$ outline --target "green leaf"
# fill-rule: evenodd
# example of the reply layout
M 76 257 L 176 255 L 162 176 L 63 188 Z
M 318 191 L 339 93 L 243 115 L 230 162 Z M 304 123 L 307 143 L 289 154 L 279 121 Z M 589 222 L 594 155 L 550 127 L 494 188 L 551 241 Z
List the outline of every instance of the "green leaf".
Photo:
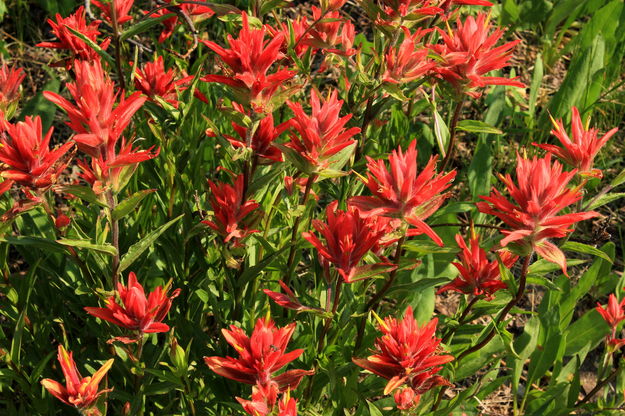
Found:
M 568 241 L 560 247 L 564 250 L 574 251 L 585 254 L 593 255 L 594 256 L 599 257 L 613 264 L 613 260 L 604 252 L 596 248 L 586 244 L 575 242 Z
M 367 401 L 368 406 L 369 410 L 369 415 L 372 416 L 383 416 L 383 413 L 378 409 L 376 405 L 371 402 Z
M 143 33 L 150 29 L 152 27 L 171 17 L 177 16 L 176 15 L 175 12 L 156 17 L 152 16 L 130 27 L 120 35 L 120 41 L 123 42 L 132 37 L 138 34 Z
M 484 122 L 476 120 L 462 120 L 457 123 L 456 129 L 468 132 L 475 133 L 496 134 L 500 135 L 504 133 L 500 130 Z
M 119 269 L 120 273 L 130 266 L 138 257 L 154 243 L 156 239 L 175 223 L 184 216 L 183 214 L 164 224 L 155 230 L 151 232 L 141 240 L 131 246 L 122 258 L 120 262 Z
M 149 189 L 147 190 L 140 191 L 133 194 L 119 203 L 113 210 L 111 214 L 113 220 L 120 220 L 134 210 L 137 205 L 148 195 L 156 191 L 155 189 Z
M 567 329 L 565 333 L 567 335 L 566 344 L 565 355 L 569 356 L 574 355 L 588 344 L 593 348 L 610 332 L 609 326 L 601 316 L 595 309 L 591 309 L 579 319 L 571 324 Z
M 473 158 L 469 167 L 468 176 L 468 181 L 473 200 L 477 200 L 479 195 L 488 195 L 490 190 L 493 159 L 490 144 L 484 139 L 479 139 L 474 154 Z
M 558 351 L 560 347 L 560 343 L 565 339 L 561 333 L 554 331 L 552 334 L 543 346 L 538 346 L 530 358 L 530 362 L 528 370 L 528 376 L 527 385 L 529 385 L 541 378 L 554 363 L 558 355 Z
M 104 50 L 96 43 L 80 32 L 69 26 L 65 25 L 67 29 L 86 43 L 90 47 L 101 57 L 111 65 L 115 64 L 113 57 Z
M 25 323 L 25 319 L 30 301 L 31 294 L 36 282 L 37 278 L 36 272 L 43 258 L 39 258 L 35 264 L 31 267 L 27 276 L 28 286 L 23 306 L 16 323 L 13 338 L 11 342 L 10 358 L 15 365 L 19 367 L 21 355 L 21 347 Z
M 620 185 L 624 183 L 625 183 L 625 169 L 624 169 L 611 181 L 610 186 L 613 188 L 615 188 Z
M 603 195 L 592 202 L 592 204 L 587 208 L 590 210 L 594 210 L 597 208 L 615 201 L 625 196 L 625 193 L 609 193 L 604 195 Z
M 103 201 L 99 199 L 97 195 L 93 192 L 92 188 L 87 186 L 73 185 L 65 186 L 60 188 L 60 192 L 61 192 L 73 195 L 85 201 L 96 204 L 103 207 L 108 207 L 108 205 Z
M 74 247 L 86 249 L 95 251 L 113 256 L 117 255 L 117 250 L 113 245 L 109 244 L 97 244 L 92 242 L 88 240 L 72 239 L 60 239 L 56 242 L 64 246 Z
M 397 100 L 403 102 L 408 100 L 408 97 L 406 97 L 401 89 L 398 85 L 394 84 L 390 84 L 385 82 L 382 87 L 384 91 Z
M 21 236 L 17 236 L 13 237 L 11 236 L 0 240 L 0 242 L 5 242 L 11 245 L 24 246 L 30 246 L 39 248 L 45 250 L 50 250 L 58 252 L 65 252 L 65 249 L 56 242 L 56 241 L 44 238 L 39 237 Z
M 236 283 L 238 287 L 242 287 L 250 281 L 254 277 L 261 273 L 264 269 L 273 263 L 277 259 L 279 254 L 285 251 L 291 245 L 287 245 L 270 254 L 265 255 L 262 260 L 253 266 L 248 268 L 243 272 L 239 278 Z
M 439 146 L 439 150 L 442 155 L 446 154 L 447 143 L 448 143 L 450 136 L 449 130 L 446 124 L 434 106 L 433 105 L 434 125 L 434 131 L 438 146 Z

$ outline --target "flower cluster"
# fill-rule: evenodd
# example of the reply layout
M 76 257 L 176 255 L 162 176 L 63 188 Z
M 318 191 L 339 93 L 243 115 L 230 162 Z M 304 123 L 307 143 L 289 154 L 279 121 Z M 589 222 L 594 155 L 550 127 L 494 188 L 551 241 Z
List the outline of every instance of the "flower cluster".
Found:
M 438 319 L 434 319 L 421 328 L 414 319 L 412 307 L 407 307 L 403 319 L 399 320 L 390 316 L 382 320 L 376 316 L 382 336 L 376 339 L 375 346 L 375 354 L 363 359 L 354 358 L 353 363 L 375 374 L 388 380 L 384 392 L 385 396 L 394 392 L 395 401 L 400 409 L 408 409 L 417 405 L 421 395 L 435 387 L 449 384 L 447 380 L 437 374 L 442 369 L 442 365 L 453 360 L 453 356 L 441 354 L 439 349 L 440 339 L 434 337 Z
M 304 376 L 313 374 L 313 370 L 290 370 L 276 375 L 284 366 L 298 358 L 305 351 L 301 348 L 286 353 L 287 346 L 295 330 L 295 323 L 290 324 L 283 328 L 277 328 L 271 318 L 258 319 L 251 336 L 248 337 L 242 329 L 233 325 L 228 329 L 221 330 L 226 341 L 238 352 L 239 358 L 214 356 L 203 358 L 209 369 L 222 376 L 243 383 L 253 385 L 252 401 L 237 398 L 246 411 L 253 416 L 265 416 L 271 413 L 277 403 L 280 416 L 294 416 L 296 403 L 289 395 L 289 391 L 297 387 Z M 279 393 L 284 393 L 282 398 L 278 404 Z

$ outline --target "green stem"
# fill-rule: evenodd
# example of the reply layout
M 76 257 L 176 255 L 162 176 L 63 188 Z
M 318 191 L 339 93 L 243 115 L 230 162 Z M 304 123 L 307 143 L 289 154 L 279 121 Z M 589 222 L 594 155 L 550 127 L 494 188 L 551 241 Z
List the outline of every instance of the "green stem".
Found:
M 461 98 L 456 105 L 452 118 L 450 125 L 450 137 L 447 151 L 443 160 L 440 172 L 444 172 L 447 166 L 453 157 L 455 151 L 456 131 L 456 127 L 461 113 L 462 107 L 465 99 Z
M 393 284 L 399 268 L 399 264 L 406 236 L 404 235 L 399 239 L 393 259 L 393 263 L 397 266 L 393 271 L 391 271 L 388 279 L 385 284 L 370 300 L 364 307 L 365 315 L 361 318 L 357 332 L 357 338 L 355 343 L 354 352 L 358 351 L 364 337 L 364 332 L 367 318 L 366 313 L 370 310 L 375 311 L 379 305 L 379 303 L 383 297 Z
M 111 189 L 106 191 L 106 197 L 108 208 L 108 217 L 111 228 L 111 243 L 116 250 L 116 252 L 112 260 L 112 273 L 113 291 L 116 288 L 119 280 L 119 267 L 120 263 L 119 244 L 119 224 L 118 220 L 114 219 L 112 214 L 117 204 L 116 198 Z
M 113 41 L 115 49 L 115 54 L 116 68 L 118 76 L 118 81 L 122 91 L 125 91 L 126 88 L 124 76 L 122 69 L 122 59 L 121 46 L 119 26 L 117 13 L 115 5 L 115 1 L 113 0 L 110 6 L 112 27 L 113 31 Z
M 305 190 L 300 203 L 304 208 L 304 212 L 298 216 L 295 220 L 292 230 L 290 242 L 290 249 L 287 264 L 287 274 L 285 277 L 284 282 L 287 286 L 289 284 L 294 267 L 294 261 L 296 249 L 296 243 L 298 235 L 298 229 L 305 212 L 306 205 L 310 195 L 312 188 L 312 186 L 316 179 L 318 175 L 316 174 L 311 174 L 308 178 L 306 185 Z M 297 183 L 296 186 L 297 189 Z

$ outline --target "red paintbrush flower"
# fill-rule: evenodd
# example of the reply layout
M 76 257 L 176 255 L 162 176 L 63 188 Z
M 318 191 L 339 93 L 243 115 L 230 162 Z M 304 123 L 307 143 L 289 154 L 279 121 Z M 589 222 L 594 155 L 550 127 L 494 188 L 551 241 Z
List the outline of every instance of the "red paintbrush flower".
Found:
M 425 30 L 417 29 L 412 36 L 406 27 L 402 27 L 404 34 L 404 39 L 398 48 L 391 48 L 386 54 L 386 68 L 382 81 L 395 84 L 409 82 L 421 77 L 436 65 L 432 60 L 428 59 L 429 49 L 422 47 L 417 47 L 420 41 L 431 30 Z
M 241 404 L 245 412 L 252 416 L 268 416 L 274 414 L 278 416 L 297 416 L 297 401 L 290 396 L 290 390 L 286 391 L 278 401 L 278 390 L 275 384 L 267 388 L 258 386 L 253 386 L 252 391 L 252 400 L 247 400 L 237 397 L 237 401 Z M 276 410 L 276 404 L 278 405 Z
M 317 250 L 321 264 L 327 267 L 327 262 L 333 264 L 343 279 L 345 283 L 351 283 L 369 277 L 373 274 L 389 271 L 397 266 L 386 263 L 358 266 L 363 258 L 372 248 L 376 246 L 384 235 L 386 230 L 374 227 L 371 220 L 362 217 L 357 209 L 352 208 L 345 211 L 337 209 L 338 201 L 333 201 L 326 209 L 327 223 L 317 220 L 313 220 L 313 226 L 324 239 L 325 245 L 313 232 L 305 232 L 301 235 L 314 246 Z
M 85 8 L 81 5 L 74 13 L 64 19 L 58 12 L 55 17 L 56 22 L 48 18 L 48 22 L 52 29 L 52 31 L 59 40 L 55 42 L 41 42 L 36 46 L 58 49 L 63 49 L 71 51 L 76 58 L 88 61 L 99 59 L 97 52 L 89 46 L 80 38 L 70 31 L 70 28 L 80 33 L 92 41 L 97 43 L 97 37 L 100 33 L 98 28 L 101 21 L 96 20 L 87 25 L 86 18 Z M 99 45 L 102 49 L 106 49 L 110 43 L 110 39 L 107 39 Z
M 90 314 L 124 328 L 137 332 L 138 338 L 146 333 L 156 333 L 169 331 L 170 327 L 162 322 L 171 308 L 173 299 L 179 295 L 180 289 L 173 290 L 172 295 L 168 295 L 169 286 L 159 286 L 146 297 L 144 289 L 138 282 L 135 275 L 132 271 L 128 277 L 127 287 L 117 283 L 117 293 L 119 300 L 114 296 L 109 297 L 104 308 L 96 307 L 85 307 L 84 309 Z
M 49 392 L 63 402 L 78 409 L 83 414 L 87 416 L 98 416 L 101 414 L 97 408 L 96 403 L 99 397 L 108 392 L 112 391 L 112 389 L 99 390 L 99 384 L 111 367 L 115 359 L 110 359 L 92 375 L 84 378 L 80 375 L 72 356 L 72 352 L 67 352 L 62 345 L 59 345 L 57 357 L 65 377 L 65 386 L 54 380 L 48 379 L 44 379 L 40 382 Z
M 10 67 L 4 62 L 0 67 L 0 113 L 4 113 L 3 117 L 7 119 L 11 118 L 16 109 L 16 105 L 20 98 L 19 88 L 25 77 L 25 75 L 22 68 Z
M 250 105 L 253 110 L 259 112 L 271 112 L 272 108 L 271 99 L 279 88 L 296 74 L 295 71 L 280 69 L 271 74 L 267 74 L 271 66 L 284 58 L 284 54 L 280 51 L 285 41 L 285 34 L 280 32 L 270 40 L 265 40 L 266 28 L 254 29 L 249 28 L 247 13 L 242 13 L 243 25 L 237 39 L 228 34 L 228 42 L 230 49 L 225 49 L 212 41 L 201 41 L 207 46 L 214 51 L 229 68 L 229 75 L 223 75 L 210 74 L 201 79 L 207 82 L 217 82 L 231 87 L 238 102 L 244 105 Z
M 356 52 L 353 46 L 355 31 L 354 25 L 348 19 L 341 19 L 339 11 L 334 11 L 326 13 L 324 18 L 319 21 L 313 28 L 309 29 L 305 38 L 301 40 L 301 44 L 307 45 L 317 49 L 321 49 L 325 52 L 348 56 L 352 55 Z M 319 20 L 324 13 L 319 8 L 312 6 L 312 15 L 313 21 Z
M 132 16 L 128 15 L 134 3 L 134 0 L 106 0 L 102 1 L 96 0 L 91 0 L 92 4 L 101 10 L 101 12 L 107 22 L 112 23 L 112 10 L 111 5 L 114 4 L 117 21 L 118 24 L 122 24 L 132 20 Z
M 342 150 L 351 145 L 355 145 L 356 141 L 352 137 L 361 131 L 358 127 L 344 128 L 353 115 L 349 114 L 340 118 L 340 111 L 344 101 L 338 99 L 338 93 L 335 89 L 325 101 L 321 101 L 317 92 L 313 89 L 310 96 L 311 112 L 310 116 L 305 113 L 301 104 L 287 101 L 287 105 L 291 108 L 295 116 L 289 121 L 289 125 L 293 130 L 290 134 L 290 142 L 284 146 L 294 150 L 290 156 L 295 156 L 295 162 L 305 174 L 320 173 L 327 169 L 339 169 L 343 166 L 337 166 L 335 156 Z
M 207 5 L 198 4 L 202 0 L 196 0 L 196 3 L 191 4 L 187 3 L 180 4 L 178 5 L 174 4 L 166 8 L 162 9 L 150 14 L 150 18 L 156 18 L 167 15 L 171 15 L 172 16 L 162 21 L 164 28 L 159 36 L 158 42 L 162 43 L 172 35 L 176 27 L 180 21 L 178 16 L 175 12 L 176 8 L 180 10 L 194 22 L 200 21 L 209 18 L 215 14 L 207 1 Z M 165 3 L 171 4 L 171 0 L 164 0 Z M 144 14 L 149 13 L 144 11 Z
M 136 92 L 125 99 L 123 92 L 119 93 L 111 79 L 103 70 L 99 59 L 91 62 L 79 61 L 75 62 L 74 69 L 76 77 L 75 82 L 67 84 L 67 88 L 74 99 L 75 105 L 58 94 L 48 91 L 44 91 L 44 96 L 67 112 L 70 120 L 67 125 L 77 133 L 74 137 L 79 149 L 93 157 L 112 155 L 115 151 L 115 145 L 135 113 L 144 103 L 146 99 L 140 92 Z M 119 96 L 119 103 L 115 103 Z
M 44 136 L 42 129 L 41 117 L 37 116 L 33 118 L 28 116 L 22 121 L 13 124 L 2 120 L 0 115 L 0 121 L 3 125 L 0 129 L 0 161 L 6 166 L 0 166 L 0 174 L 5 180 L 0 185 L 0 194 L 9 189 L 14 182 L 31 190 L 45 191 L 57 181 L 58 177 L 67 165 L 71 157 L 67 154 L 73 146 L 73 142 L 67 142 L 56 149 L 50 150 L 50 141 L 53 131 L 51 127 Z
M 404 386 L 412 389 L 416 396 L 414 400 L 419 401 L 418 397 L 430 389 L 440 385 L 449 385 L 446 379 L 436 374 L 442 369 L 442 365 L 453 360 L 453 355 L 440 355 L 440 339 L 435 337 L 437 319 L 433 319 L 425 326 L 419 327 L 413 315 L 412 307 L 407 307 L 403 320 L 398 320 L 392 317 L 388 317 L 382 320 L 375 314 L 383 335 L 375 340 L 375 354 L 364 359 L 352 358 L 355 364 L 379 376 L 389 380 L 383 394 L 389 394 L 399 387 Z
M 385 159 L 375 160 L 367 156 L 368 176 L 363 181 L 374 196 L 356 196 L 349 199 L 348 203 L 358 208 L 369 216 L 383 215 L 388 217 L 401 218 L 414 228 L 407 231 L 408 236 L 426 234 L 439 245 L 443 245 L 442 240 L 424 221 L 440 207 L 449 194 L 443 193 L 451 184 L 456 174 L 455 170 L 446 174 L 436 174 L 436 166 L 437 156 L 431 157 L 425 168 L 419 173 L 417 169 L 417 159 L 416 140 L 413 140 L 404 154 L 400 147 L 389 155 L 390 172 L 386 167 Z
M 232 121 L 232 126 L 239 137 L 224 135 L 234 148 L 251 148 L 256 156 L 260 157 L 262 162 L 270 163 L 283 161 L 282 153 L 274 144 L 275 140 L 288 128 L 288 123 L 283 123 L 274 127 L 274 120 L 271 113 L 261 119 L 256 130 L 251 138 L 251 143 L 246 143 L 247 133 L 247 128 Z M 233 103 L 234 108 L 238 111 L 244 114 L 246 113 L 243 107 L 237 103 Z
M 182 86 L 190 81 L 189 76 L 178 80 L 175 79 L 175 74 L 173 69 L 165 69 L 164 61 L 162 56 L 158 56 L 155 61 L 145 63 L 141 68 L 136 70 L 134 82 L 136 89 L 142 92 L 153 101 L 155 97 L 161 98 L 177 109 L 179 104 L 178 97 L 178 91 L 182 90 Z
M 621 346 L 625 345 L 625 339 L 620 339 L 616 337 L 617 333 L 617 328 L 620 323 L 625 320 L 625 297 L 619 302 L 614 294 L 609 294 L 608 303 L 604 309 L 599 302 L 596 308 L 611 329 L 611 333 L 606 337 L 606 341 L 609 350 L 613 352 L 618 350 Z
M 410 387 L 406 387 L 401 389 L 397 389 L 394 394 L 394 398 L 396 406 L 399 410 L 407 410 L 411 409 L 417 405 L 420 397 L 416 395 L 415 391 Z
M 618 130 L 618 128 L 614 128 L 598 139 L 598 129 L 584 127 L 577 107 L 572 107 L 572 119 L 571 123 L 572 131 L 571 138 L 567 133 L 561 119 L 557 121 L 552 119 L 554 128 L 551 132 L 561 143 L 563 147 L 547 144 L 533 144 L 547 151 L 557 157 L 562 161 L 577 169 L 580 175 L 595 177 L 602 177 L 602 172 L 598 169 L 593 169 L 594 160 L 599 151 Z
M 608 298 L 608 303 L 604 309 L 598 302 L 596 309 L 601 315 L 608 325 L 615 331 L 619 323 L 625 320 L 625 297 L 619 302 L 614 294 L 610 294 Z
M 244 246 L 241 241 L 252 233 L 258 232 L 258 230 L 252 229 L 258 218 L 259 211 L 255 212 L 260 205 L 253 200 L 246 200 L 244 193 L 244 175 L 238 175 L 234 182 L 234 186 L 224 183 L 215 183 L 209 180 L 208 184 L 211 190 L 210 202 L 213 212 L 213 220 L 201 221 L 212 229 L 223 238 L 224 242 L 228 243 L 232 242 L 233 247 L 240 247 Z
M 455 239 L 462 251 L 458 256 L 461 262 L 455 262 L 451 263 L 458 269 L 460 275 L 450 283 L 440 288 L 437 293 L 438 294 L 451 290 L 470 295 L 479 296 L 485 295 L 486 299 L 490 300 L 493 294 L 499 290 L 507 288 L 507 285 L 501 281 L 499 268 L 500 262 L 497 260 L 491 262 L 487 259 L 485 250 L 480 247 L 479 242 L 479 235 L 473 234 L 470 239 L 470 249 L 466 244 L 461 235 L 457 234 Z M 518 258 L 507 251 L 499 251 L 501 264 L 508 269 L 515 263 Z
M 295 323 L 290 324 L 283 328 L 277 328 L 272 320 L 268 317 L 258 319 L 251 336 L 247 336 L 241 328 L 231 325 L 229 330 L 223 329 L 222 332 L 225 339 L 238 353 L 239 358 L 213 356 L 204 358 L 205 362 L 211 370 L 222 376 L 239 382 L 258 386 L 263 389 L 272 389 L 276 385 L 280 391 L 296 388 L 302 377 L 313 374 L 315 371 L 298 369 L 287 371 L 279 375 L 274 374 L 286 365 L 300 356 L 304 350 L 298 349 L 286 353 L 287 345 L 295 329 Z
M 421 17 L 434 15 L 442 13 L 442 9 L 434 5 L 432 0 L 382 0 L 381 8 L 385 15 L 378 17 L 378 23 L 386 24 L 390 24 L 392 20 L 416 20 Z
M 489 72 L 508 66 L 513 49 L 520 41 L 516 40 L 497 47 L 495 46 L 504 33 L 499 27 L 489 34 L 492 27 L 488 21 L 487 15 L 482 13 L 476 17 L 468 16 L 463 24 L 458 18 L 456 31 L 448 33 L 438 28 L 443 44 L 430 45 L 430 48 L 442 58 L 443 62 L 433 69 L 436 76 L 443 79 L 453 86 L 457 94 L 466 94 L 477 98 L 482 93 L 474 90 L 489 85 L 506 85 L 520 87 L 526 87 L 522 83 L 513 79 L 501 77 L 485 76 Z
M 509 244 L 521 255 L 528 255 L 534 251 L 547 260 L 561 266 L 564 274 L 568 276 L 566 269 L 566 258 L 560 249 L 548 240 L 552 238 L 562 238 L 574 230 L 570 227 L 577 222 L 598 216 L 596 212 L 580 212 L 558 215 L 560 211 L 582 198 L 581 185 L 574 188 L 567 188 L 568 184 L 575 175 L 577 171 L 563 172 L 561 163 L 551 161 L 551 155 L 549 154 L 544 158 L 527 159 L 517 155 L 516 173 L 518 185 L 514 183 L 510 175 L 499 175 L 500 180 L 505 184 L 513 201 L 511 201 L 494 188 L 489 196 L 479 196 L 487 202 L 478 202 L 476 205 L 481 212 L 494 215 L 503 221 L 510 229 L 501 231 L 505 235 L 500 244 L 503 248 Z

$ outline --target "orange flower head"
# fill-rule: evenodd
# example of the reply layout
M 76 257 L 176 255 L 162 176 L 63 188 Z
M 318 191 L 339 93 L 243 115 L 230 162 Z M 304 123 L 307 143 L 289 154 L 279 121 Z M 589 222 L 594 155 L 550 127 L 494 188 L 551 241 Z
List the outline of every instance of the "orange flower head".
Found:
M 322 101 L 317 92 L 313 89 L 310 96 L 311 116 L 305 113 L 300 103 L 286 102 L 296 116 L 288 121 L 291 128 L 290 141 L 285 146 L 294 150 L 300 160 L 299 166 L 306 173 L 321 172 L 326 169 L 332 168 L 335 161 L 332 157 L 347 147 L 357 142 L 352 137 L 361 131 L 356 127 L 349 128 L 345 127 L 353 115 L 339 116 L 344 101 L 338 99 L 338 93 L 335 89 L 327 99 Z
M 172 305 L 172 300 L 180 294 L 180 289 L 175 290 L 168 296 L 169 287 L 159 286 L 146 297 L 143 286 L 137 282 L 135 273 L 131 272 L 128 277 L 127 287 L 120 282 L 117 286 L 117 293 L 119 300 L 114 296 L 109 297 L 104 308 L 96 307 L 84 307 L 89 314 L 140 334 L 166 332 L 171 328 L 163 322 Z
M 245 199 L 244 190 L 244 179 L 243 175 L 239 175 L 235 180 L 234 186 L 224 183 L 215 183 L 209 180 L 208 183 L 211 190 L 210 202 L 213 212 L 213 219 L 201 221 L 212 229 L 223 238 L 224 242 L 228 243 L 232 242 L 233 247 L 240 247 L 244 246 L 241 241 L 252 233 L 259 232 L 252 228 L 258 219 L 259 211 L 256 211 L 260 205 L 253 200 L 249 200 Z
M 313 225 L 317 231 L 325 239 L 325 244 L 312 232 L 302 232 L 303 237 L 313 245 L 317 251 L 322 264 L 330 263 L 334 265 L 346 283 L 351 283 L 371 276 L 376 273 L 393 270 L 396 266 L 386 263 L 382 263 L 370 265 L 359 265 L 365 255 L 378 244 L 381 238 L 386 234 L 386 230 L 375 226 L 372 219 L 362 217 L 357 209 L 351 208 L 344 211 L 337 208 L 337 201 L 333 201 L 326 209 L 327 223 L 317 220 L 313 220 Z
M 552 119 L 554 127 L 551 132 L 560 142 L 562 146 L 547 144 L 533 144 L 547 151 L 557 157 L 565 163 L 577 169 L 580 175 L 595 177 L 602 177 L 602 172 L 598 169 L 593 169 L 594 160 L 599 151 L 618 130 L 618 128 L 614 128 L 598 139 L 598 130 L 594 128 L 584 127 L 577 107 L 572 107 L 571 136 L 568 135 L 561 119 L 557 121 Z
M 399 148 L 391 153 L 388 158 L 390 170 L 386 167 L 385 159 L 375 160 L 367 156 L 368 175 L 363 181 L 374 196 L 356 196 L 349 199 L 349 204 L 355 206 L 368 216 L 383 216 L 404 219 L 412 228 L 407 231 L 407 236 L 425 234 L 442 247 L 443 243 L 437 234 L 424 221 L 440 207 L 449 194 L 443 193 L 451 184 L 456 175 L 455 171 L 437 174 L 436 169 L 437 156 L 432 157 L 421 172 L 417 172 L 417 160 L 416 139 L 409 146 L 405 153 Z
M 72 356 L 72 352 L 67 352 L 61 344 L 58 349 L 58 359 L 65 377 L 65 386 L 56 381 L 49 379 L 42 380 L 41 384 L 53 395 L 64 403 L 77 408 L 84 414 L 90 416 L 97 416 L 101 414 L 96 407 L 96 402 L 100 396 L 113 390 L 111 389 L 99 390 L 99 384 L 111 367 L 115 359 L 109 360 L 98 370 L 93 375 L 84 378 L 80 375 Z
M 123 92 L 118 94 L 115 85 L 103 69 L 100 60 L 88 61 L 76 61 L 74 67 L 76 79 L 73 83 L 68 83 L 67 87 L 75 102 L 74 104 L 57 94 L 49 91 L 43 93 L 46 98 L 66 111 L 70 120 L 67 125 L 77 133 L 74 138 L 80 150 L 93 157 L 103 156 L 107 158 L 115 153 L 115 145 L 130 122 L 132 117 L 144 103 L 147 98 L 137 91 L 125 99 Z M 115 103 L 118 97 L 120 102 Z
M 280 69 L 268 75 L 270 68 L 285 57 L 281 50 L 285 40 L 285 33 L 279 32 L 270 40 L 265 40 L 267 28 L 251 29 L 248 22 L 247 13 L 242 13 L 243 25 L 237 38 L 228 35 L 228 43 L 230 48 L 226 49 L 211 41 L 201 41 L 208 47 L 214 51 L 228 67 L 230 73 L 226 75 L 209 74 L 202 78 L 203 81 L 220 83 L 231 87 L 238 102 L 244 105 L 250 105 L 255 112 L 270 112 L 273 107 L 271 100 L 274 95 L 285 82 L 295 76 L 295 71 Z
M 402 27 L 404 34 L 404 38 L 398 48 L 390 48 L 386 55 L 386 70 L 383 76 L 383 81 L 395 84 L 406 83 L 420 78 L 435 66 L 434 62 L 428 58 L 428 49 L 423 47 L 418 46 L 421 40 L 430 30 L 417 29 L 414 34 L 410 34 L 410 32 L 406 27 Z
M 460 263 L 456 262 L 451 263 L 458 269 L 460 275 L 450 283 L 442 287 L 438 290 L 437 294 L 450 290 L 470 295 L 479 296 L 485 295 L 486 299 L 491 300 L 493 294 L 499 290 L 507 288 L 507 285 L 501 281 L 499 268 L 500 262 L 496 260 L 491 262 L 487 258 L 485 250 L 480 247 L 479 242 L 479 235 L 473 234 L 470 239 L 470 246 L 467 245 L 461 235 L 457 233 L 456 241 L 461 249 L 459 256 Z M 508 269 L 515 263 L 518 257 L 507 251 L 500 251 L 501 264 Z
M 22 68 L 10 67 L 4 62 L 0 67 L 0 113 L 4 113 L 4 116 L 7 120 L 11 118 L 16 109 L 17 103 L 20 98 L 19 88 L 25 77 L 25 75 Z
M 447 81 L 455 90 L 457 94 L 466 94 L 478 98 L 482 93 L 475 90 L 490 85 L 503 85 L 514 86 L 522 88 L 526 86 L 517 80 L 502 77 L 484 76 L 489 72 L 507 67 L 514 48 L 520 41 L 512 41 L 497 47 L 496 45 L 504 33 L 500 28 L 491 32 L 492 25 L 488 21 L 487 14 L 481 13 L 474 17 L 469 15 L 463 23 L 458 19 L 456 29 L 448 33 L 440 29 L 439 30 L 443 43 L 430 46 L 433 51 L 442 57 L 443 62 L 434 68 L 435 75 Z
M 224 135 L 234 148 L 251 148 L 255 155 L 259 157 L 261 162 L 269 164 L 275 162 L 279 162 L 283 161 L 282 153 L 274 144 L 275 140 L 288 128 L 288 123 L 282 123 L 277 126 L 274 125 L 273 114 L 269 114 L 260 120 L 257 128 L 251 138 L 251 143 L 246 143 L 247 133 L 247 127 L 242 126 L 233 121 L 232 126 L 238 137 L 228 135 Z M 241 113 L 246 113 L 242 106 L 238 105 L 237 103 L 233 103 L 234 108 Z
M 303 370 L 299 369 L 286 371 L 279 375 L 274 374 L 286 365 L 296 359 L 303 353 L 304 349 L 297 349 L 287 353 L 286 349 L 295 329 L 295 322 L 279 329 L 269 317 L 267 318 L 258 319 L 251 336 L 247 336 L 241 328 L 231 325 L 229 330 L 223 328 L 222 333 L 227 342 L 237 351 L 238 358 L 213 356 L 204 358 L 205 362 L 212 371 L 224 377 L 243 383 L 257 386 L 265 391 L 275 391 L 275 386 L 280 392 L 295 388 L 304 376 L 313 374 L 313 370 Z
M 58 177 L 68 164 L 70 158 L 69 151 L 73 146 L 73 142 L 67 142 L 52 151 L 49 146 L 53 131 L 51 127 L 44 136 L 42 129 L 42 122 L 39 116 L 34 117 L 27 116 L 25 120 L 13 124 L 2 120 L 0 116 L 0 161 L 5 165 L 0 167 L 0 175 L 5 179 L 0 185 L 0 194 L 9 189 L 15 183 L 30 190 L 46 190 L 57 181 Z
M 441 355 L 439 345 L 441 340 L 435 337 L 437 318 L 431 321 L 423 327 L 419 327 L 413 315 L 412 307 L 407 307 L 403 320 L 399 320 L 389 316 L 383 320 L 376 316 L 379 322 L 379 328 L 384 335 L 376 339 L 374 354 L 364 359 L 352 358 L 355 364 L 379 376 L 389 380 L 383 394 L 389 394 L 399 387 L 404 386 L 411 388 L 415 395 L 412 400 L 418 400 L 418 396 L 439 385 L 450 385 L 445 379 L 437 374 L 442 369 L 442 365 L 453 360 L 453 355 Z
M 95 43 L 100 32 L 98 28 L 102 21 L 96 20 L 87 25 L 86 19 L 86 15 L 84 6 L 80 6 L 75 13 L 65 18 L 57 13 L 55 17 L 56 22 L 51 19 L 47 19 L 49 24 L 58 41 L 54 42 L 41 42 L 36 46 L 58 49 L 62 49 L 71 51 L 75 57 L 81 60 L 90 61 L 99 59 L 97 52 L 88 45 L 80 38 L 70 31 L 70 28 L 80 33 Z M 107 39 L 99 45 L 102 49 L 106 49 L 110 43 L 110 39 Z
M 112 23 L 112 9 L 111 5 L 115 7 L 115 13 L 117 20 L 117 24 L 122 24 L 132 20 L 132 16 L 128 15 L 134 3 L 134 0 L 106 0 L 102 1 L 96 0 L 92 0 L 92 4 L 98 8 L 101 12 L 104 18 L 107 22 Z
M 182 86 L 190 81 L 189 77 L 185 77 L 179 80 L 175 80 L 175 74 L 173 69 L 165 69 L 164 61 L 162 56 L 158 56 L 155 61 L 145 63 L 140 69 L 137 69 L 134 82 L 135 88 L 147 96 L 150 100 L 154 101 L 154 97 L 159 97 L 167 102 L 177 109 L 179 104 L 178 97 L 178 91 L 183 89 Z
M 564 172 L 560 163 L 551 161 L 551 153 L 543 158 L 526 159 L 518 154 L 516 170 L 517 184 L 509 174 L 498 176 L 505 185 L 512 199 L 505 198 L 495 187 L 489 196 L 480 196 L 485 202 L 478 202 L 476 205 L 481 212 L 494 215 L 504 222 L 509 228 L 502 231 L 504 237 L 500 243 L 503 248 L 509 244 L 520 254 L 527 255 L 534 251 L 547 260 L 560 266 L 566 275 L 566 258 L 560 249 L 548 239 L 564 237 L 574 230 L 570 227 L 577 222 L 598 216 L 597 212 L 580 212 L 558 215 L 562 210 L 578 201 L 582 196 L 579 186 L 571 189 L 567 186 L 577 171 Z

